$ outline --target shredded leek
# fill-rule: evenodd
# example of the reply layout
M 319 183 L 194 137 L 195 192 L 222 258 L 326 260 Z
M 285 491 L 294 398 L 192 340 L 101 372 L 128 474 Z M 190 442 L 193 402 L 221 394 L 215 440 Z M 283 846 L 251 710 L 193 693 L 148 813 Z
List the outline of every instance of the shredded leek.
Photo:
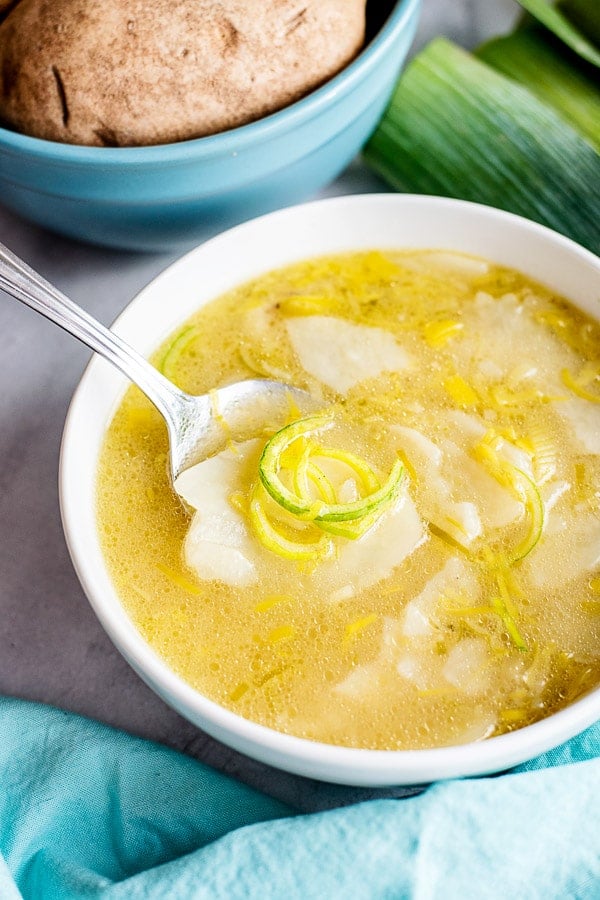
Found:
M 261 455 L 259 463 L 259 473 L 262 484 L 275 502 L 293 514 L 304 518 L 311 519 L 315 518 L 322 506 L 322 503 L 302 499 L 296 495 L 284 485 L 279 477 L 279 472 L 286 454 L 298 449 L 295 445 L 298 440 L 317 431 L 330 427 L 333 419 L 328 415 L 320 415 L 306 418 L 290 424 L 277 432 L 267 443 Z M 306 447 L 301 444 L 301 455 Z
M 539 429 L 529 435 L 530 453 L 536 482 L 538 485 L 543 484 L 555 475 L 557 467 L 557 448 L 555 443 L 548 434 Z
M 325 501 L 333 504 L 336 500 L 336 494 L 332 483 L 319 466 L 314 461 L 310 460 L 308 465 L 307 472 L 308 477 L 316 487 Z
M 281 462 L 282 456 L 294 442 L 301 438 L 328 427 L 333 423 L 330 416 L 323 415 L 310 417 L 300 420 L 285 427 L 276 433 L 266 445 L 259 461 L 259 472 L 261 481 L 265 489 L 282 508 L 304 520 L 313 522 L 318 525 L 325 523 L 349 522 L 360 519 L 376 510 L 381 509 L 397 495 L 403 478 L 404 466 L 400 459 L 396 460 L 386 481 L 380 486 L 367 495 L 349 503 L 329 503 L 321 500 L 299 495 L 286 486 L 280 478 Z M 351 459 L 350 455 L 337 452 L 335 457 Z M 320 455 L 324 455 L 324 451 L 319 448 Z
M 239 357 L 248 370 L 256 375 L 278 381 L 286 382 L 289 377 L 289 372 L 283 369 L 272 365 L 263 357 L 258 358 L 256 351 L 249 345 L 240 342 L 238 349 Z
M 276 432 L 266 444 L 259 462 L 259 480 L 253 488 L 249 511 L 250 521 L 259 540 L 270 550 L 287 559 L 318 560 L 331 556 L 334 550 L 330 535 L 356 540 L 372 528 L 398 495 L 403 482 L 405 467 L 401 459 L 397 458 L 386 481 L 382 483 L 372 468 L 365 460 L 345 450 L 323 446 L 312 439 L 312 435 L 331 426 L 332 420 L 330 415 L 318 415 L 295 421 Z M 363 495 L 349 502 L 340 502 L 333 484 L 316 460 L 335 460 L 348 468 L 357 489 L 362 488 Z M 284 517 L 288 515 L 290 527 L 302 527 L 304 535 L 313 539 L 305 541 L 287 536 L 269 517 L 265 503 L 267 497 L 278 505 Z M 281 477 L 286 472 L 287 484 Z
M 199 333 L 197 327 L 193 326 L 189 326 L 183 328 L 176 336 L 167 349 L 158 367 L 163 375 L 173 381 L 179 361 L 184 353 L 197 338 Z
M 250 687 L 247 683 L 243 682 L 236 686 L 230 694 L 229 698 L 232 702 L 236 702 L 240 700 L 245 693 L 249 690 Z
M 260 613 L 266 612 L 283 603 L 292 601 L 293 597 L 286 595 L 274 595 L 266 598 L 255 605 L 254 611 Z
M 444 387 L 454 402 L 461 407 L 470 407 L 478 405 L 479 401 L 479 397 L 474 388 L 459 375 L 454 375 L 447 378 L 444 382 Z
M 578 396 L 592 403 L 600 403 L 600 393 L 595 393 L 587 389 L 588 385 L 599 379 L 599 373 L 597 369 L 589 371 L 582 370 L 578 376 L 574 376 L 568 369 L 563 369 L 561 373 L 561 378 L 566 387 Z
M 293 295 L 281 301 L 278 306 L 279 312 L 288 317 L 293 317 L 319 315 L 330 315 L 337 310 L 338 302 L 330 296 L 324 295 Z
M 327 533 L 337 536 L 343 537 L 350 540 L 356 540 L 360 538 L 375 525 L 389 504 L 388 502 L 370 512 L 355 520 L 346 522 L 341 521 L 337 522 L 320 522 L 319 527 Z
M 517 410 L 523 405 L 533 403 L 547 403 L 561 401 L 563 397 L 544 394 L 541 390 L 532 387 L 526 388 L 516 389 L 502 383 L 493 385 L 490 389 L 490 395 L 495 405 L 503 409 L 513 409 Z
M 511 724 L 521 722 L 528 717 L 529 713 L 526 709 L 520 708 L 509 708 L 501 711 L 500 716 L 503 722 L 507 724 Z
M 316 446 L 313 450 L 313 455 L 316 456 L 336 460 L 343 463 L 347 466 L 357 475 L 363 486 L 366 492 L 371 493 L 380 489 L 381 484 L 377 476 L 371 467 L 361 458 L 347 451 L 331 448 Z
M 484 438 L 474 449 L 474 457 L 484 464 L 492 476 L 501 484 L 510 488 L 522 503 L 529 522 L 528 531 L 520 543 L 513 549 L 510 560 L 512 564 L 521 561 L 533 550 L 540 538 L 543 530 L 545 517 L 544 506 L 538 487 L 527 474 L 507 461 L 501 458 L 490 442 Z
M 310 458 L 313 448 L 309 445 L 299 462 L 294 474 L 294 487 L 298 495 L 309 502 L 311 496 L 308 481 L 312 480 L 323 500 L 330 504 L 336 504 L 336 495 L 333 486 L 320 468 Z M 320 522 L 319 527 L 327 533 L 353 540 L 360 538 L 380 517 L 382 510 L 378 508 L 372 512 L 356 520 L 348 522 Z
M 198 585 L 185 578 L 177 572 L 166 566 L 158 562 L 157 566 L 158 570 L 174 584 L 178 587 L 189 593 L 199 596 L 203 595 L 203 592 Z
M 501 599 L 497 597 L 493 597 L 491 602 L 493 607 L 500 617 L 509 636 L 516 647 L 521 651 L 527 651 L 527 647 L 512 617 L 507 611 Z
M 258 537 L 266 548 L 286 559 L 301 561 L 316 561 L 330 557 L 333 552 L 333 546 L 330 538 L 320 532 L 315 541 L 305 542 L 294 540 L 285 536 L 282 532 L 275 527 L 268 517 L 261 494 L 262 486 L 258 481 L 251 497 L 249 512 L 251 522 Z
M 282 625 L 272 630 L 267 637 L 268 643 L 273 644 L 292 639 L 295 635 L 295 629 L 290 625 Z
M 463 323 L 451 320 L 443 320 L 439 321 L 428 322 L 424 327 L 424 336 L 426 341 L 431 347 L 435 348 L 443 346 L 460 333 L 464 327 Z
M 518 614 L 512 599 L 508 581 L 506 577 L 506 570 L 500 565 L 495 572 L 495 576 L 501 600 L 506 611 L 511 618 L 515 619 Z
M 529 649 L 517 626 L 518 611 L 513 598 L 523 599 L 523 593 L 515 578 L 511 568 L 515 561 L 514 559 L 505 559 L 503 555 L 495 553 L 489 548 L 484 547 L 482 551 L 482 557 L 488 569 L 493 573 L 498 591 L 497 595 L 493 596 L 490 602 L 492 611 L 501 619 L 506 632 L 517 649 L 524 652 Z
M 349 641 L 365 630 L 369 626 L 375 622 L 378 618 L 377 614 L 374 613 L 358 619 L 353 622 L 348 624 L 345 629 L 345 642 Z
M 499 596 L 494 596 L 490 599 L 489 604 L 465 605 L 458 606 L 451 602 L 444 605 L 444 613 L 451 616 L 466 619 L 486 617 L 490 616 L 501 622 L 504 629 L 516 648 L 526 652 L 528 648 L 516 624 L 518 613 L 512 601 L 507 581 L 504 576 L 504 572 L 495 555 L 489 552 L 484 554 L 487 563 L 493 569 L 499 591 Z M 490 637 L 485 631 L 483 636 Z
M 428 524 L 429 531 L 436 537 L 443 541 L 450 546 L 461 551 L 469 557 L 471 556 L 470 551 L 454 536 L 436 524 L 430 521 Z

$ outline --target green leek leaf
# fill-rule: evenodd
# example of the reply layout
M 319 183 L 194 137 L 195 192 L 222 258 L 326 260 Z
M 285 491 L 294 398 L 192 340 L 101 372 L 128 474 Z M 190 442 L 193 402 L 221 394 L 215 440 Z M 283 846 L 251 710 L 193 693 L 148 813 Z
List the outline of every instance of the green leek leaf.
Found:
M 476 55 L 495 69 L 525 86 L 539 99 L 553 106 L 559 113 L 600 151 L 600 89 L 588 75 L 585 69 L 571 64 L 572 56 L 568 50 L 565 55 L 559 52 L 555 43 L 549 41 L 543 29 L 536 26 L 520 29 L 507 36 L 491 40 L 477 50 Z
M 563 0 L 560 4 L 561 9 L 572 24 L 576 26 L 584 35 L 598 47 L 600 47 L 600 3 L 596 0 Z
M 600 53 L 596 48 L 574 24 L 555 6 L 544 0 L 518 0 L 521 6 L 583 59 L 595 66 L 600 67 Z M 594 0 L 597 4 L 598 0 Z
M 413 60 L 400 79 L 388 110 L 365 149 L 365 160 L 398 190 L 457 197 L 487 204 L 519 213 L 565 234 L 596 253 L 600 253 L 600 154 L 552 108 L 536 98 L 531 92 L 444 39 L 435 39 Z

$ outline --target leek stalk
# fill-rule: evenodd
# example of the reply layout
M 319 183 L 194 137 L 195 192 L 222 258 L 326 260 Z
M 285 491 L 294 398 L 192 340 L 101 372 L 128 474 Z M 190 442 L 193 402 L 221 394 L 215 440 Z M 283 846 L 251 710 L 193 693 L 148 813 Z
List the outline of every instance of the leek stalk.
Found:
M 562 0 L 561 8 L 571 22 L 597 46 L 600 46 L 600 4 L 595 0 Z
M 483 45 L 477 52 L 477 56 L 500 72 L 525 86 L 540 100 L 552 106 L 600 152 L 600 91 L 585 69 L 571 65 L 568 58 L 556 52 L 555 47 L 547 41 L 540 27 L 521 28 L 509 36 L 495 39 Z
M 366 161 L 397 190 L 456 197 L 499 207 L 533 219 L 570 237 L 597 254 L 600 248 L 600 49 L 593 42 L 600 40 L 600 4 L 595 0 L 566 0 L 558 7 L 544 0 L 522 0 L 531 17 L 514 34 L 491 41 L 478 51 L 479 59 L 442 38 L 435 39 L 412 62 L 401 77 L 387 111 L 364 151 Z
M 517 0 L 522 7 L 583 59 L 595 66 L 600 66 L 600 53 L 577 26 L 573 24 L 561 10 L 546 0 Z

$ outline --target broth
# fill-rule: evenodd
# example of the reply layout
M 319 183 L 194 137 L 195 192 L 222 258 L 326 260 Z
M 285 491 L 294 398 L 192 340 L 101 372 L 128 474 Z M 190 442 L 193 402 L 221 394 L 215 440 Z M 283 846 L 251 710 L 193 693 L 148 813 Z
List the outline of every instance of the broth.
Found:
M 261 277 L 206 305 L 157 351 L 153 362 L 187 392 L 196 393 L 255 375 L 279 379 L 310 391 L 332 415 L 336 426 L 317 435 L 319 445 L 342 453 L 342 460 L 321 458 L 310 488 L 318 495 L 317 471 L 325 472 L 337 500 L 353 501 L 364 492 L 364 465 L 384 484 L 400 453 L 404 469 L 399 489 L 375 510 L 372 526 L 354 539 L 318 532 L 331 551 L 329 558 L 290 559 L 266 546 L 249 513 L 260 453 L 275 428 L 196 467 L 181 494 L 201 511 L 187 510 L 167 480 L 167 433 L 158 413 L 136 388 L 129 389 L 107 432 L 98 470 L 98 525 L 107 563 L 122 602 L 145 639 L 180 676 L 208 697 L 247 718 L 286 733 L 344 746 L 385 749 L 415 749 L 467 742 L 519 728 L 560 708 L 600 683 L 600 326 L 540 285 L 518 273 L 475 258 L 439 251 L 372 251 L 306 261 Z M 282 526 L 289 540 L 315 526 L 290 520 Z M 274 501 L 265 504 L 272 519 Z

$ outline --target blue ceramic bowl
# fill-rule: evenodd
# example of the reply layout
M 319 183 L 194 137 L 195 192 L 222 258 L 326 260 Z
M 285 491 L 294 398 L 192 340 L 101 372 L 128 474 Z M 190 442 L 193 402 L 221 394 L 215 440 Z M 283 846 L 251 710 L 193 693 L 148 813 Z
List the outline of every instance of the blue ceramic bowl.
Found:
M 179 250 L 198 242 L 204 235 L 207 224 L 221 228 L 306 198 L 337 176 L 359 150 L 380 119 L 413 39 L 421 0 L 390 1 L 388 16 L 358 57 L 338 75 L 306 97 L 276 113 L 248 125 L 211 136 L 172 144 L 134 148 L 102 148 L 71 145 L 37 139 L 0 128 L 0 202 L 19 214 L 51 230 L 89 242 L 128 249 L 149 250 Z M 387 4 L 377 0 L 380 11 Z

